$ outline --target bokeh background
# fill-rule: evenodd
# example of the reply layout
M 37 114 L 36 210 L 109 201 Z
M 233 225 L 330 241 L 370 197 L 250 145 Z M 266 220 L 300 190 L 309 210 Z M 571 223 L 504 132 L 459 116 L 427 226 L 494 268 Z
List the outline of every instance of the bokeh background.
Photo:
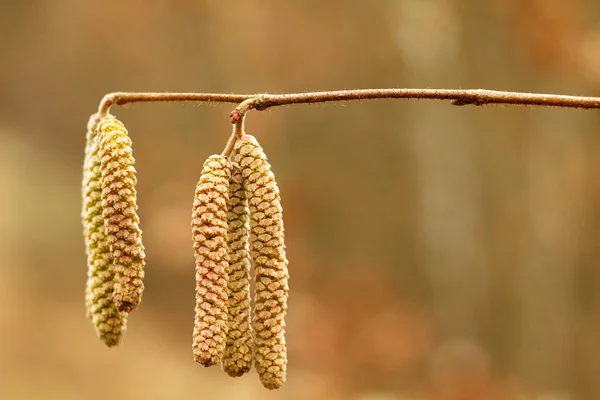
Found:
M 234 381 L 217 367 L 206 369 L 192 362 L 191 345 L 194 302 L 194 272 L 190 225 L 192 196 L 205 157 L 221 151 L 231 130 L 228 116 L 233 105 L 138 104 L 112 110 L 129 127 L 137 163 L 140 215 L 147 255 L 146 286 L 142 307 L 130 317 L 128 331 L 120 348 L 104 348 L 84 314 L 85 258 L 80 217 L 80 188 L 86 122 L 105 93 L 116 91 L 186 91 L 240 93 L 279 93 L 351 88 L 390 87 L 478 88 L 588 95 L 600 93 L 600 3 L 595 0 L 411 0 L 203 1 L 181 0 L 123 1 L 0 1 L 0 399 L 210 399 L 592 400 L 600 398 L 600 116 L 598 112 L 524 107 L 460 107 L 424 100 L 383 100 L 279 108 L 249 114 L 246 127 L 266 149 L 281 187 L 291 274 L 288 322 L 289 367 L 286 387 L 273 393 L 262 388 L 254 371 Z

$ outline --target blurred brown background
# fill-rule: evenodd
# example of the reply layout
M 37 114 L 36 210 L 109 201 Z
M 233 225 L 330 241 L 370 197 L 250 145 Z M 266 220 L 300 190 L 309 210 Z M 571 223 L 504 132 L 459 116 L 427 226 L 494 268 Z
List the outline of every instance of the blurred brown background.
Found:
M 273 393 L 262 388 L 254 371 L 234 381 L 217 368 L 206 369 L 192 362 L 191 346 L 194 300 L 194 279 L 190 221 L 193 192 L 205 157 L 222 150 L 231 128 L 228 118 L 232 105 L 141 104 L 112 110 L 129 128 L 137 164 L 140 213 L 147 251 L 146 290 L 141 308 L 132 317 L 121 348 L 105 349 L 84 314 L 83 294 L 86 271 L 80 214 L 80 187 L 86 122 L 105 93 L 113 91 L 177 91 L 275 93 L 351 88 L 386 87 L 478 88 L 591 95 L 600 93 L 600 3 L 595 0 L 415 0 L 199 1 L 185 0 L 119 1 L 0 1 L 0 399 L 213 399 L 592 400 L 600 398 L 600 249 L 600 114 L 590 111 L 508 107 L 456 107 L 442 102 L 389 100 L 279 108 L 250 114 L 246 124 L 268 153 L 282 191 L 291 279 L 288 321 L 289 367 L 286 387 Z

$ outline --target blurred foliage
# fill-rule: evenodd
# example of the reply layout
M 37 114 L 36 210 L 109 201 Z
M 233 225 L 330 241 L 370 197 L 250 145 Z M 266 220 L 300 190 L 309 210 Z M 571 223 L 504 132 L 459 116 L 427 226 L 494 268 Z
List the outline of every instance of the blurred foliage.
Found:
M 80 217 L 80 187 L 86 121 L 107 91 L 289 92 L 370 87 L 461 87 L 597 95 L 600 88 L 600 3 L 592 0 L 421 0 L 262 2 L 173 0 L 80 2 L 72 0 L 0 2 L 0 252 L 0 399 L 192 399 L 205 396 L 217 399 L 539 399 L 600 399 L 600 301 L 599 280 L 600 186 L 598 116 L 595 112 L 506 107 L 458 107 L 426 101 L 383 101 L 292 107 L 250 113 L 246 127 L 266 149 L 281 187 L 291 274 L 288 337 L 290 366 L 287 385 L 276 393 L 263 390 L 254 372 L 233 381 L 217 368 L 205 369 L 192 361 L 191 346 L 194 300 L 194 281 L 190 221 L 193 192 L 205 157 L 221 151 L 230 132 L 229 105 L 137 105 L 113 110 L 130 130 L 137 162 L 140 215 L 148 259 L 147 287 L 140 310 L 131 316 L 122 347 L 105 349 L 84 314 L 85 258 Z

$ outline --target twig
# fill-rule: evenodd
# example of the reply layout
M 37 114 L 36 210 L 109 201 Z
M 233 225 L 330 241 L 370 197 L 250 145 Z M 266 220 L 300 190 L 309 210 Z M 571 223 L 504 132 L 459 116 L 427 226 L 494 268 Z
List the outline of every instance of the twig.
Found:
M 222 154 L 223 156 L 228 157 L 230 156 L 236 143 L 238 139 L 244 135 L 244 122 L 245 116 L 236 109 L 231 113 L 230 117 L 233 123 L 233 131 L 230 137 Z
M 168 92 L 164 93 L 156 92 L 114 92 L 106 95 L 100 103 L 98 115 L 102 117 L 107 115 L 112 105 L 123 105 L 142 102 L 216 102 L 239 103 L 249 98 L 253 97 L 253 95 L 235 94 L 199 93 L 184 93 Z
M 482 106 L 488 104 L 506 104 L 572 108 L 595 109 L 600 108 L 600 97 L 589 97 L 546 94 L 511 92 L 477 89 L 367 89 L 363 90 L 350 90 L 274 95 L 264 94 L 255 96 L 249 104 L 247 99 L 238 106 L 237 110 L 244 106 L 249 106 L 250 109 L 263 110 L 273 107 L 293 104 L 375 99 L 416 99 L 449 100 L 451 104 L 459 106 L 466 105 Z
M 141 102 L 218 102 L 241 103 L 236 109 L 239 115 L 234 112 L 230 115 L 232 122 L 236 122 L 235 118 L 243 116 L 248 109 L 264 110 L 272 107 L 295 104 L 375 99 L 416 99 L 449 100 L 454 105 L 471 105 L 480 106 L 488 104 L 506 104 L 571 108 L 594 109 L 600 108 L 600 97 L 590 97 L 549 94 L 510 92 L 480 89 L 366 89 L 284 94 L 275 95 L 269 94 L 250 95 L 244 94 L 189 93 L 151 93 L 117 92 L 106 95 L 100 103 L 99 116 L 105 116 L 113 104 L 120 105 Z

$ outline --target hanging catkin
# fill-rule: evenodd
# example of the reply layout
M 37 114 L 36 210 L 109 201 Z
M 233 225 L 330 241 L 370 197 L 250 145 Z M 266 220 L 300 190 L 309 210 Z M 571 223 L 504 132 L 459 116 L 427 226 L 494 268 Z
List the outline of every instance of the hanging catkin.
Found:
M 96 127 L 99 121 L 95 114 L 89 119 L 84 159 L 84 168 L 82 186 L 82 216 L 88 268 L 86 290 L 86 314 L 94 323 L 98 337 L 109 347 L 118 345 L 126 328 L 126 322 L 127 314 L 116 309 L 113 300 L 113 274 L 110 269 L 112 258 L 109 242 L 105 231 L 101 200 L 102 187 L 101 180 L 101 163 L 99 151 L 99 145 L 96 134 Z
M 144 286 L 143 282 L 145 261 L 144 248 L 142 242 L 142 234 L 137 213 L 136 191 L 135 186 L 137 182 L 131 145 L 133 145 L 123 124 L 114 117 L 104 117 L 99 123 L 97 131 L 101 164 L 102 182 L 102 203 L 104 223 L 113 259 L 112 270 L 114 277 L 113 300 L 118 310 L 128 312 L 133 311 L 141 301 Z
M 248 194 L 251 217 L 251 232 L 252 254 L 255 270 L 255 306 L 253 318 L 254 336 L 254 362 L 263 386 L 269 389 L 277 389 L 283 385 L 286 377 L 287 353 L 285 338 L 285 316 L 287 308 L 288 286 L 288 263 L 285 252 L 283 219 L 279 191 L 265 153 L 255 138 L 249 135 L 244 135 L 235 144 L 234 151 L 236 155 L 234 159 L 240 166 L 244 180 L 244 186 Z
M 234 167 L 230 181 L 227 217 L 228 217 L 228 240 L 230 261 L 228 271 L 228 331 L 226 345 L 222 363 L 223 370 L 232 377 L 239 377 L 250 370 L 252 362 L 252 333 L 250 309 L 250 219 L 247 196 L 243 185 L 241 171 L 238 167 Z
M 227 241 L 227 206 L 229 195 L 229 183 L 233 167 L 227 158 L 220 155 L 212 155 L 205 161 L 199 181 L 196 187 L 192 213 L 192 235 L 195 252 L 196 278 L 196 296 L 195 319 L 193 335 L 193 352 L 195 361 L 207 367 L 215 364 L 221 361 L 226 343 L 227 327 L 227 272 L 229 261 Z

